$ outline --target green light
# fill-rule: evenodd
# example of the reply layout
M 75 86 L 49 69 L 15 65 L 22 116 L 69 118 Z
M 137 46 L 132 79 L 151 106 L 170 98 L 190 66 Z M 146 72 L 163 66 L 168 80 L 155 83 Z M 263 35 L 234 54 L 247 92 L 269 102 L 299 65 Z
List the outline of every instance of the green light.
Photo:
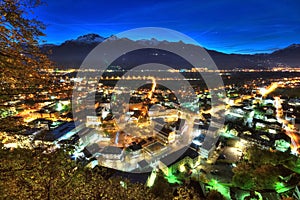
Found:
M 213 179 L 208 183 L 212 186 L 217 186 L 218 185 L 218 181 L 214 179 Z
M 288 150 L 290 146 L 290 143 L 282 139 L 278 140 L 275 141 L 275 146 L 277 150 L 284 152 Z
M 172 184 L 177 183 L 181 184 L 179 183 L 181 183 L 177 178 L 176 176 L 172 175 L 166 177 L 168 182 Z
M 233 138 L 234 136 L 235 135 L 231 133 L 234 133 L 230 130 L 226 130 L 225 132 L 221 132 L 221 135 L 224 137 L 229 138 Z
M 245 198 L 250 196 L 250 193 L 248 192 L 244 192 L 246 191 L 242 192 L 241 193 L 237 199 L 244 200 Z M 259 192 L 255 191 L 255 195 L 259 196 L 258 197 L 258 200 L 263 200 L 263 198 L 261 194 Z M 255 199 L 257 200 L 256 197 Z
M 241 193 L 238 199 L 243 200 L 244 200 L 245 197 L 249 196 L 249 192 L 243 192 L 245 191 L 241 192 Z
M 259 200 L 263 200 L 263 198 L 261 194 L 259 192 L 255 191 L 255 195 L 258 195 L 259 196 Z
M 169 183 L 173 184 L 176 183 L 181 184 L 181 181 L 179 180 L 178 179 L 176 176 L 171 173 L 169 173 L 169 175 L 165 177 Z
M 287 191 L 291 189 L 291 187 L 287 187 L 283 184 L 285 183 L 280 182 L 276 182 L 275 185 L 275 189 L 277 193 L 282 193 Z
M 281 182 L 276 182 L 275 187 L 275 189 L 276 191 L 281 189 L 285 187 L 283 183 Z
M 231 200 L 230 194 L 229 187 L 227 187 L 220 183 L 216 180 L 215 179 L 211 179 L 208 184 L 209 185 L 211 186 L 211 189 L 216 190 L 222 194 L 226 199 Z

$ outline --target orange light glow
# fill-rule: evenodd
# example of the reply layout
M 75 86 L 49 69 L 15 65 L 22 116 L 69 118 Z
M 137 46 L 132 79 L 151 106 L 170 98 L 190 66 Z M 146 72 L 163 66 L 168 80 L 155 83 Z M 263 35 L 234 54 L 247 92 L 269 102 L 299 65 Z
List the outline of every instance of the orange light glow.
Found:
M 260 91 L 261 95 L 264 97 L 271 93 L 272 92 L 278 87 L 278 83 L 276 82 L 273 83 L 269 86 L 266 88 L 261 88 Z
M 156 81 L 154 77 L 151 77 L 152 82 L 152 86 L 151 90 L 148 95 L 148 98 L 151 99 L 152 99 L 152 97 L 156 87 Z

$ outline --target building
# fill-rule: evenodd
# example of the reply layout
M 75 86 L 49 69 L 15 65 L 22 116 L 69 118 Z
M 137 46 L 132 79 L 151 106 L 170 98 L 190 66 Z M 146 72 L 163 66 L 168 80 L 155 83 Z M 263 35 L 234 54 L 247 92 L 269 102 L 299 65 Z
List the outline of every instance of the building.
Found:
M 174 128 L 177 135 L 181 135 L 183 133 L 187 126 L 186 120 L 181 118 L 177 118 L 179 119 L 171 125 L 174 127 Z
M 144 147 L 143 150 L 146 156 L 147 155 L 152 157 L 153 156 L 157 156 L 162 153 L 168 150 L 167 146 L 166 146 L 158 141 L 156 142 L 154 142 Z
M 87 145 L 97 142 L 100 136 L 98 135 L 100 134 L 95 133 L 94 129 L 86 127 L 84 127 L 78 131 L 78 134 L 81 140 L 81 142 L 83 145 Z
M 200 160 L 199 153 L 193 149 L 189 147 L 186 146 L 160 159 L 158 166 L 167 176 L 171 174 L 175 174 L 179 172 L 187 171 L 188 169 L 192 169 L 197 166 L 200 162 Z
M 216 139 L 208 135 L 207 135 L 204 140 L 202 145 L 199 149 L 200 155 L 201 157 L 207 159 L 211 156 L 214 151 L 216 147 L 215 145 L 216 143 Z
M 29 114 L 28 116 L 25 120 L 29 119 L 27 118 L 33 119 L 43 118 L 48 119 L 58 119 L 60 115 L 61 114 L 57 111 L 51 111 L 39 110 L 41 111 L 34 112 Z
M 171 129 L 164 127 L 166 126 L 162 126 L 158 124 L 154 126 L 154 133 L 156 138 L 160 141 L 165 144 L 167 144 L 175 142 L 175 131 L 174 131 Z
M 142 152 L 142 146 L 141 144 L 137 144 L 134 142 L 133 144 L 128 147 L 128 149 L 132 157 L 133 158 L 139 156 Z
M 101 120 L 101 116 L 87 116 L 86 119 L 86 126 L 98 126 L 102 124 Z
M 37 135 L 36 140 L 47 141 L 53 142 L 58 140 L 62 137 L 67 134 L 75 128 L 75 124 L 72 120 L 72 122 L 66 122 L 62 124 L 56 128 L 51 131 L 47 131 L 46 133 L 40 134 Z
M 124 158 L 124 152 L 121 148 L 113 146 L 105 146 L 100 153 L 101 157 L 105 159 L 112 160 L 123 160 Z
M 268 132 L 276 134 L 276 133 L 280 132 L 281 128 L 282 128 L 282 124 L 278 122 L 275 118 L 270 118 L 260 119 L 254 118 L 253 121 L 253 127 L 257 130 L 264 130 Z

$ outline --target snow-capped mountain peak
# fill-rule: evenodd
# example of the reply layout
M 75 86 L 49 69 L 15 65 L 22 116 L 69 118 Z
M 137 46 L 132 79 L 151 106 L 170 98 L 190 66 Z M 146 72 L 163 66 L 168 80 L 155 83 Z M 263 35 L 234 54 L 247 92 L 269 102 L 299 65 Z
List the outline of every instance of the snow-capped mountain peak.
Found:
M 142 39 L 137 41 L 138 43 L 138 44 L 146 46 L 150 45 L 151 46 L 156 46 L 160 44 L 160 41 L 156 40 L 158 39 L 152 38 L 150 40 L 148 39 Z
M 295 49 L 300 47 L 300 44 L 293 44 L 291 45 L 286 48 L 287 49 Z
M 74 42 L 85 43 L 100 43 L 104 41 L 105 39 L 105 38 L 97 34 L 85 34 L 87 35 L 80 36 L 76 39 L 74 40 L 70 40 Z

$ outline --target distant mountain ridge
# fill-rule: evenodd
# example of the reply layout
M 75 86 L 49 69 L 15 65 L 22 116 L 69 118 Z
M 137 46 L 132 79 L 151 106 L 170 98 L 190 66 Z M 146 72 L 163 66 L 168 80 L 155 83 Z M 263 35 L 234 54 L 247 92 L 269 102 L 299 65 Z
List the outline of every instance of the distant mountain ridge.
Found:
M 293 44 L 287 47 L 268 54 L 264 53 L 265 54 L 228 54 L 206 49 L 207 51 L 214 61 L 219 69 L 249 68 L 256 69 L 267 68 L 279 66 L 300 67 L 300 44 Z M 89 34 L 80 36 L 76 39 L 68 40 L 61 44 L 60 45 L 48 44 L 41 45 L 41 50 L 47 53 L 52 52 L 48 54 L 51 60 L 60 68 L 79 68 L 81 64 L 90 51 L 107 38 L 101 36 L 97 34 Z M 147 40 L 146 39 L 134 41 L 126 38 L 118 38 L 114 35 L 108 39 L 120 42 L 124 42 L 131 43 L 141 48 L 152 46 L 153 48 L 165 45 L 170 45 L 175 48 L 179 45 L 186 45 L 194 49 L 197 51 L 198 46 L 182 43 L 181 41 L 177 42 L 159 41 L 154 38 Z M 143 59 L 139 53 L 135 58 L 130 54 L 129 63 L 113 63 L 125 68 L 133 62 L 139 63 L 138 59 Z M 176 64 L 172 63 L 175 68 L 182 68 L 181 63 Z M 152 55 L 152 49 L 148 52 L 142 51 L 146 55 Z M 126 60 L 125 56 L 122 60 Z M 157 51 L 158 55 L 161 52 Z

